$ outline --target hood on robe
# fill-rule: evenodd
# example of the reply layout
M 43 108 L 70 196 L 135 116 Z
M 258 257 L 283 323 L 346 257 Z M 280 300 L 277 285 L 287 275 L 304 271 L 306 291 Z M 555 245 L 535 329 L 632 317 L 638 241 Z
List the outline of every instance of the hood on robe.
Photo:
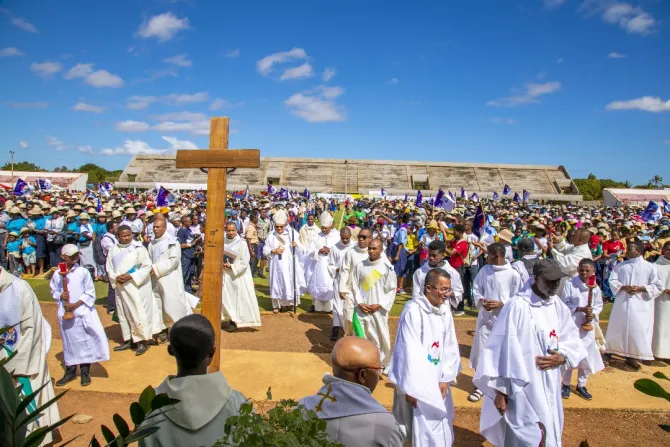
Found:
M 422 293 L 417 297 L 415 299 L 422 311 L 430 314 L 431 313 L 438 315 L 442 315 L 448 311 L 447 304 L 449 304 L 449 300 L 445 300 L 445 303 L 438 307 L 433 306 L 429 301 L 426 296 Z
M 316 395 L 305 397 L 300 401 L 307 409 L 316 411 L 319 419 L 326 420 L 365 414 L 382 413 L 389 413 L 371 394 L 370 390 L 365 386 L 338 378 L 329 374 L 325 374 L 322 380 L 324 385 Z M 326 395 L 333 396 L 334 400 L 325 398 Z
M 203 375 L 182 377 L 168 376 L 156 389 L 157 394 L 166 393 L 172 398 L 180 400 L 172 410 L 165 412 L 164 416 L 180 427 L 190 430 L 198 430 L 210 422 L 220 413 L 230 397 L 232 390 L 222 373 L 218 372 Z

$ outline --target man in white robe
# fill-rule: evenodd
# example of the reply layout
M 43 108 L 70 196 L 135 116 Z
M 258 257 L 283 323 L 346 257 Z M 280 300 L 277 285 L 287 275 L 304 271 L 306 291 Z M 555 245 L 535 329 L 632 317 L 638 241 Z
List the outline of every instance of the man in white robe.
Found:
M 312 272 L 307 282 L 308 290 L 314 301 L 312 306 L 308 311 L 327 312 L 331 312 L 333 303 L 333 284 L 332 277 L 329 270 L 329 257 L 331 249 L 340 241 L 340 236 L 338 232 L 332 231 L 334 219 L 328 211 L 324 211 L 320 218 L 321 226 L 321 230 L 313 240 L 311 245 L 306 248 L 306 257 L 311 259 Z
M 476 370 L 480 351 L 486 346 L 494 324 L 503 307 L 512 297 L 516 296 L 523 286 L 521 278 L 517 272 L 513 269 L 507 260 L 505 246 L 500 243 L 493 243 L 487 247 L 487 265 L 480 269 L 473 283 L 473 295 L 475 306 L 478 310 L 475 333 L 470 355 L 470 366 Z M 478 402 L 484 394 L 476 387 L 467 399 L 472 402 Z
M 155 327 L 154 318 L 160 318 L 156 301 L 153 294 L 150 276 L 152 265 L 150 257 L 146 249 L 140 243 L 134 243 L 132 230 L 128 226 L 122 225 L 119 229 L 117 234 L 119 244 L 111 248 L 108 254 L 106 264 L 108 275 L 115 289 L 117 302 L 117 313 L 122 332 L 124 343 L 114 348 L 115 352 L 131 349 L 133 343 L 137 344 L 136 355 L 143 355 L 148 349 L 147 342 L 152 340 L 153 331 Z
M 654 330 L 652 346 L 652 350 L 655 357 L 666 360 L 670 359 L 670 242 L 666 242 L 662 248 L 662 252 L 655 264 L 661 280 L 662 293 L 655 299 L 655 307 Z
M 229 320 L 230 324 L 224 329 L 231 333 L 241 327 L 261 327 L 261 321 L 259 309 L 250 268 L 250 255 L 246 240 L 239 236 L 236 225 L 232 222 L 227 222 L 225 229 L 224 249 L 225 248 L 223 271 L 222 310 L 222 321 Z M 234 255 L 232 260 L 230 255 Z
M 281 310 L 292 309 L 294 305 L 299 306 L 300 302 L 300 297 L 306 290 L 305 276 L 302 267 L 302 255 L 303 249 L 299 239 L 298 232 L 288 226 L 288 216 L 286 212 L 280 209 L 273 214 L 274 230 L 266 239 L 263 249 L 263 255 L 268 259 L 270 276 L 269 285 L 273 309 L 273 313 L 277 313 Z
M 315 223 L 315 216 L 311 213 L 307 218 L 307 224 L 301 227 L 299 233 L 299 237 L 300 245 L 306 250 L 310 248 L 319 234 L 321 230 Z M 302 265 L 304 273 L 305 284 L 309 284 L 311 276 L 312 275 L 315 262 L 313 258 L 306 255 L 302 260 Z
M 192 313 L 191 307 L 186 297 L 181 266 L 181 250 L 179 241 L 167 232 L 167 221 L 159 214 L 153 224 L 154 237 L 148 247 L 152 265 L 151 272 L 152 287 L 158 313 L 157 317 L 153 319 L 154 324 L 153 333 L 161 333 L 158 338 L 160 342 L 167 342 L 167 327 L 171 327 L 174 322 Z
M 544 438 L 544 447 L 560 447 L 563 427 L 563 411 L 561 393 L 562 377 L 567 366 L 576 366 L 587 356 L 569 310 L 557 295 L 561 280 L 565 275 L 555 260 L 543 259 L 533 267 L 534 283 L 506 303 L 498 316 L 485 347 L 480 351 L 477 368 L 473 382 L 485 395 L 480 420 L 480 433 L 496 447 L 509 446 L 539 446 Z
M 451 292 L 451 275 L 438 267 L 428 272 L 425 278 L 424 293 L 413 299 L 405 305 L 400 320 L 388 378 L 395 386 L 393 405 L 393 413 L 400 426 L 407 443 L 417 447 L 422 446 L 436 447 L 451 446 L 454 440 L 453 426 L 454 410 L 450 384 L 454 383 L 460 371 L 460 354 L 449 303 Z
M 517 243 L 517 248 L 519 256 L 519 259 L 511 264 L 513 269 L 517 271 L 521 278 L 523 286 L 530 281 L 533 282 L 532 269 L 535 263 L 537 263 L 540 259 L 534 251 L 535 246 L 533 240 L 529 238 L 523 238 Z
M 588 391 L 586 387 L 588 376 L 605 368 L 596 341 L 596 333 L 595 328 L 598 324 L 598 317 L 603 307 L 602 293 L 595 281 L 595 264 L 593 260 L 586 258 L 580 261 L 577 277 L 573 278 L 565 284 L 562 296 L 563 301 L 571 311 L 573 320 L 579 329 L 580 337 L 588 356 L 575 368 L 568 368 L 563 378 L 562 396 L 565 400 L 570 397 L 570 384 L 574 369 L 578 369 L 578 383 L 574 393 L 587 400 L 591 400 L 592 396 Z M 591 323 L 592 330 L 585 330 L 582 326 L 587 322 Z M 593 284 L 589 285 L 589 278 L 593 278 Z M 589 294 L 591 294 L 591 303 L 589 306 Z
M 577 276 L 579 262 L 583 259 L 592 259 L 592 255 L 588 244 L 591 234 L 586 228 L 582 228 L 576 230 L 571 239 L 571 244 L 568 244 L 564 239 L 553 236 L 549 238 L 548 245 L 550 251 L 553 258 L 560 266 L 562 270 L 567 276 L 563 281 L 559 290 L 559 294 L 561 294 L 566 281 Z M 556 245 L 554 243 L 555 239 L 559 241 Z
M 331 340 L 335 341 L 340 338 L 340 334 L 341 330 L 344 326 L 344 315 L 343 311 L 344 305 L 344 301 L 340 296 L 340 273 L 343 262 L 347 252 L 351 249 L 356 246 L 355 242 L 351 240 L 352 233 L 348 227 L 344 227 L 340 232 L 340 240 L 330 251 L 328 259 L 328 271 L 332 281 L 333 293 L 332 303 L 333 311 L 333 328 L 331 334 Z
M 396 276 L 392 266 L 382 257 L 383 245 L 379 239 L 373 239 L 368 246 L 368 258 L 355 266 L 351 276 L 353 299 L 356 313 L 367 339 L 373 341 L 381 352 L 381 364 L 386 368 L 390 362 L 391 354 L 391 345 L 388 322 L 388 316 L 394 302 L 396 293 Z
M 13 329 L 0 336 L 0 359 L 4 359 L 16 351 L 15 356 L 5 365 L 5 369 L 11 372 L 18 385 L 23 385 L 22 395 L 27 396 L 47 384 L 27 410 L 33 412 L 55 397 L 55 394 L 47 364 L 47 356 L 51 340 L 51 333 L 49 325 L 43 317 L 37 298 L 27 282 L 14 276 L 3 268 L 0 268 L 0 327 L 14 326 Z M 29 425 L 28 431 L 31 432 L 38 428 L 54 424 L 61 420 L 57 403 L 53 404 L 43 411 L 37 422 Z M 43 439 L 42 446 L 51 443 L 53 439 L 51 432 Z
M 65 244 L 61 250 L 61 255 L 67 267 L 67 272 L 53 275 L 50 282 L 51 295 L 58 305 L 57 315 L 59 322 L 63 344 L 64 362 L 66 366 L 64 377 L 56 382 L 56 386 L 63 386 L 76 379 L 77 365 L 81 373 L 81 386 L 87 386 L 91 384 L 90 371 L 90 364 L 109 360 L 109 346 L 107 337 L 95 307 L 96 293 L 94 283 L 88 270 L 79 265 L 80 255 L 78 247 L 72 244 Z M 63 285 L 63 278 L 67 278 L 67 292 Z M 65 316 L 66 312 L 72 319 Z
M 394 417 L 371 395 L 379 382 L 381 371 L 379 352 L 371 341 L 356 337 L 346 337 L 337 342 L 333 348 L 331 359 L 333 366 L 333 375 L 327 374 L 323 377 L 324 386 L 314 395 L 303 398 L 299 402 L 308 410 L 315 411 L 319 418 L 326 421 L 328 438 L 345 446 L 368 447 L 384 446 L 389 447 L 402 447 L 402 433 Z
M 609 320 L 606 336 L 606 345 L 605 364 L 609 363 L 613 354 L 626 358 L 626 363 L 634 369 L 639 370 L 640 366 L 637 360 L 653 360 L 652 342 L 654 325 L 654 299 L 660 295 L 663 289 L 660 277 L 656 266 L 643 259 L 644 247 L 642 242 L 634 241 L 627 244 L 626 260 L 616 265 L 610 274 L 609 283 L 615 300 Z
M 360 230 L 357 236 L 357 244 L 350 250 L 346 252 L 340 269 L 339 278 L 339 296 L 343 303 L 344 327 L 344 331 L 346 335 L 352 335 L 352 320 L 354 309 L 354 305 L 352 287 L 352 273 L 356 265 L 368 258 L 368 245 L 372 238 L 372 232 L 368 227 Z M 385 253 L 381 256 L 385 257 Z
M 451 280 L 451 286 L 452 292 L 449 298 L 450 305 L 456 308 L 462 300 L 464 290 L 460 276 L 457 271 L 453 268 L 445 258 L 445 252 L 446 246 L 444 242 L 440 240 L 433 240 L 428 247 L 429 252 L 428 257 L 428 262 L 415 271 L 413 276 L 412 297 L 414 299 L 422 295 L 425 283 L 425 278 L 428 272 L 434 268 L 439 268 L 449 273 Z M 452 308 L 448 306 L 450 312 Z

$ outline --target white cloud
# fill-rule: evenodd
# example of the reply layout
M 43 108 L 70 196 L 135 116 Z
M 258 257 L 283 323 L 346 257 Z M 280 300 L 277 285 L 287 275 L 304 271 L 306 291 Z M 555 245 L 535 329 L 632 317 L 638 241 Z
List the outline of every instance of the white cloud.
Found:
M 175 137 L 165 136 L 160 137 L 171 145 L 170 149 L 175 150 L 185 149 L 189 150 L 193 150 L 198 149 L 198 146 L 194 143 L 190 141 L 186 140 L 179 140 Z
M 169 104 L 177 105 L 191 103 L 204 102 L 208 100 L 208 95 L 205 91 L 193 94 L 174 94 L 168 95 L 163 97 L 163 100 Z
M 164 62 L 182 67 L 191 67 L 192 65 L 192 61 L 187 58 L 189 57 L 185 54 L 181 54 L 165 59 L 164 58 Z
M 24 53 L 18 49 L 14 47 L 9 47 L 2 50 L 0 50 L 0 57 L 7 57 L 20 56 L 24 55 Z
M 326 82 L 327 82 L 334 77 L 336 73 L 335 69 L 330 68 L 326 68 L 323 73 L 322 76 L 323 81 Z
M 209 119 L 204 113 L 197 113 L 187 111 L 179 112 L 160 114 L 152 117 L 158 121 L 200 121 Z
M 394 77 L 390 79 L 388 83 L 390 85 L 397 85 L 399 83 L 399 79 Z
M 139 110 L 147 108 L 151 104 L 159 102 L 170 105 L 178 105 L 208 101 L 209 95 L 205 91 L 193 94 L 172 94 L 160 97 L 154 96 L 145 96 L 135 95 L 128 98 L 126 106 L 128 109 L 135 110 Z
M 225 55 L 225 57 L 231 58 L 235 58 L 239 56 L 240 54 L 240 49 L 238 48 L 227 52 Z
M 558 58 L 557 60 L 557 64 L 562 64 L 564 61 L 564 59 L 562 58 Z
M 336 104 L 335 99 L 344 93 L 344 89 L 340 87 L 329 87 L 322 85 L 314 89 L 298 93 L 293 95 L 285 101 L 285 105 L 290 109 L 291 113 L 309 122 L 321 122 L 342 121 L 346 119 L 346 112 L 343 106 Z
M 143 154 L 158 155 L 168 153 L 167 149 L 160 150 L 151 148 L 147 143 L 140 140 L 125 140 L 123 146 L 112 148 L 107 148 L 101 149 L 100 154 L 109 156 L 122 155 L 132 155 Z
M 78 101 L 73 108 L 73 111 L 91 112 L 96 113 L 101 113 L 105 111 L 105 107 L 101 106 L 97 106 L 86 103 L 82 101 Z
M 62 70 L 62 65 L 58 62 L 47 61 L 42 63 L 32 63 L 30 69 L 39 76 L 48 77 Z
M 18 109 L 43 109 L 48 107 L 49 103 L 44 101 L 30 102 L 24 102 L 10 101 L 9 103 L 13 108 Z
M 29 143 L 27 141 L 23 140 L 18 142 L 22 149 L 28 149 L 29 147 Z
M 503 98 L 487 102 L 487 105 L 499 107 L 514 107 L 521 104 L 540 103 L 539 97 L 541 96 L 554 93 L 560 89 L 562 83 L 553 81 L 555 82 L 537 83 L 527 83 L 525 86 L 525 90 L 522 94 Z
M 47 139 L 47 145 L 52 146 L 55 150 L 59 151 L 67 150 L 69 146 L 65 146 L 64 142 L 53 136 L 48 136 Z
M 19 17 L 16 17 L 12 18 L 11 23 L 20 28 L 28 32 L 34 33 L 38 33 L 38 31 L 36 27 L 32 24 Z
M 82 78 L 88 75 L 93 72 L 93 64 L 83 64 L 79 63 L 74 66 L 62 76 L 66 79 Z
M 314 76 L 314 72 L 312 66 L 307 62 L 299 66 L 286 69 L 283 73 L 280 78 L 281 81 L 285 80 L 294 79 L 305 79 Z
M 115 130 L 123 132 L 143 132 L 149 130 L 150 126 L 145 122 L 130 120 L 118 122 L 115 125 Z
M 181 122 L 169 121 L 160 122 L 152 127 L 152 130 L 160 132 L 187 132 L 198 135 L 208 135 L 210 130 L 210 123 L 208 119 L 204 119 L 206 120 Z
M 151 96 L 141 96 L 137 95 L 129 98 L 126 107 L 132 110 L 139 110 L 143 109 L 147 107 L 152 103 L 157 102 L 158 98 Z
M 102 88 L 103 87 L 118 88 L 124 85 L 123 79 L 118 76 L 111 73 L 106 70 L 100 70 L 94 71 L 94 64 L 88 63 L 84 64 L 80 63 L 72 67 L 63 77 L 67 79 L 83 78 L 85 83 L 94 87 Z
M 218 98 L 211 103 L 209 110 L 218 110 L 224 108 L 229 108 L 240 107 L 244 105 L 244 101 L 232 102 L 224 99 Z
M 79 152 L 88 154 L 92 154 L 94 153 L 93 149 L 90 145 L 86 145 L 84 146 L 78 146 L 77 149 Z
M 272 71 L 273 65 L 287 62 L 295 60 L 302 60 L 307 59 L 307 55 L 304 49 L 300 48 L 294 48 L 289 51 L 275 53 L 258 60 L 256 64 L 258 72 L 264 76 L 267 76 Z
M 606 109 L 609 110 L 638 110 L 655 113 L 666 112 L 670 111 L 670 100 L 664 101 L 659 97 L 644 96 L 646 97 L 643 97 L 626 101 L 615 101 L 607 104 Z
M 496 117 L 489 120 L 493 123 L 498 124 L 506 124 L 511 125 L 518 124 L 516 120 L 512 118 L 508 118 Z
M 149 20 L 144 22 L 139 28 L 138 33 L 141 37 L 146 38 L 154 37 L 161 41 L 166 41 L 171 39 L 180 31 L 190 29 L 189 19 L 185 17 L 182 19 L 176 17 L 172 12 L 166 13 L 151 17 Z
M 545 7 L 550 9 L 552 8 L 556 8 L 563 5 L 566 1 L 567 0 L 542 0 Z
M 626 56 L 627 55 L 615 52 L 611 52 L 607 57 L 612 59 L 621 58 L 625 58 Z
M 584 0 L 577 10 L 583 13 L 586 17 L 600 14 L 603 21 L 612 24 L 617 24 L 628 33 L 646 35 L 652 33 L 657 23 L 653 15 L 640 8 L 627 3 L 613 0 Z

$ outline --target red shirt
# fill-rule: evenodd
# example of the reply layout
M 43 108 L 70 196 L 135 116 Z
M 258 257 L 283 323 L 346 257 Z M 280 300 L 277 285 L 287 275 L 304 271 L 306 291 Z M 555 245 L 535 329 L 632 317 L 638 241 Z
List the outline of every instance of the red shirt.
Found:
M 619 251 L 623 251 L 624 246 L 623 245 L 623 244 L 620 240 L 614 241 L 609 240 L 604 243 L 602 247 L 603 251 L 604 254 L 609 256 L 609 255 L 617 253 Z
M 457 241 L 452 239 L 451 244 L 451 249 L 456 251 L 449 257 L 449 262 L 452 267 L 456 269 L 462 267 L 464 263 L 463 260 L 467 257 L 469 246 L 466 240 L 462 239 Z

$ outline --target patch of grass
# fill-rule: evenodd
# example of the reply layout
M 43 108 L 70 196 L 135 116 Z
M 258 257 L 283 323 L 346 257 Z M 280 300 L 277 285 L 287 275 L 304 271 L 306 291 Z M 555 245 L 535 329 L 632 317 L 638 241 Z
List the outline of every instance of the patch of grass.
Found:
M 39 301 L 50 302 L 54 301 L 51 295 L 49 281 L 44 279 L 32 278 L 26 280 L 35 293 Z M 96 304 L 101 305 L 106 304 L 107 300 L 108 284 L 101 282 L 94 282 L 96 291 Z

